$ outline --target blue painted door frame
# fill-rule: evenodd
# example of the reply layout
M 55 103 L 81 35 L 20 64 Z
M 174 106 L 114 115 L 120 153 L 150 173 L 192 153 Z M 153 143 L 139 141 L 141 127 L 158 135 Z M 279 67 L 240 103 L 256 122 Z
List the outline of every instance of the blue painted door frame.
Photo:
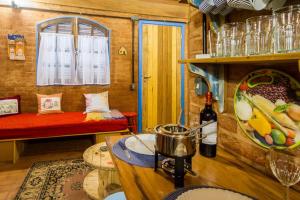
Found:
M 142 53 L 143 47 L 143 25 L 147 25 L 147 24 L 151 25 L 166 26 L 171 26 L 180 27 L 181 31 L 182 38 L 181 43 L 181 59 L 184 59 L 185 41 L 185 23 L 173 22 L 152 21 L 148 20 L 140 20 L 139 23 L 139 52 L 138 73 L 138 132 L 142 132 L 142 116 L 143 100 L 142 96 L 143 92 L 143 64 L 142 66 L 143 61 L 143 57 Z M 181 103 L 180 103 L 182 111 L 184 114 L 184 87 L 185 89 L 184 82 L 184 64 L 181 64 L 181 93 L 180 95 Z M 185 123 L 185 119 L 184 115 L 183 113 L 182 115 L 180 120 L 182 125 L 183 124 Z

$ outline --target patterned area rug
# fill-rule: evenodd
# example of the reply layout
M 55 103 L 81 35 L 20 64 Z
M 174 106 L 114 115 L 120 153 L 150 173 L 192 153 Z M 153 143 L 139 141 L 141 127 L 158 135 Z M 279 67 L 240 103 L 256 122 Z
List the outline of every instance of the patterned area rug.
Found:
M 82 159 L 73 159 L 71 160 L 47 161 L 34 163 L 30 169 L 21 187 L 16 196 L 15 200 L 72 200 L 87 200 L 89 199 L 83 190 L 83 182 L 85 175 L 92 169 L 86 165 Z

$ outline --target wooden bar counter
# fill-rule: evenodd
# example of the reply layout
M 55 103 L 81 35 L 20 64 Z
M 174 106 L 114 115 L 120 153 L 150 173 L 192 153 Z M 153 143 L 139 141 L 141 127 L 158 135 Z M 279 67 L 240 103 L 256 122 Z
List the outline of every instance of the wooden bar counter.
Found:
M 197 154 L 193 158 L 193 169 L 197 174 L 197 176 L 192 176 L 188 174 L 185 177 L 185 186 L 196 185 L 204 185 L 220 187 L 240 192 L 261 200 L 273 199 L 278 200 L 283 199 L 285 188 L 275 179 L 269 177 L 238 160 L 234 156 L 219 148 L 216 158 L 206 158 Z M 161 170 L 156 172 L 151 168 L 146 168 L 130 165 L 114 156 L 111 151 L 113 144 L 119 140 L 122 136 L 112 136 L 106 138 L 107 143 L 115 165 L 119 173 L 121 184 L 128 200 L 161 200 L 168 194 L 175 190 L 174 188 L 173 179 Z M 296 191 L 295 189 L 290 189 L 290 200 L 300 200 L 300 191 Z

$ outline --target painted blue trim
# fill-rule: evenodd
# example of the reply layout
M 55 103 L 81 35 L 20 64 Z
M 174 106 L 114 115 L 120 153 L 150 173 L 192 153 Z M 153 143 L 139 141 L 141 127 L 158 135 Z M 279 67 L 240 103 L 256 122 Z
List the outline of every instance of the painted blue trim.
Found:
M 139 35 L 138 42 L 139 40 L 138 49 L 138 53 L 139 57 L 138 64 L 138 132 L 141 132 L 142 130 L 142 110 L 143 106 L 142 91 L 143 79 L 142 62 L 143 58 L 142 54 L 143 42 L 142 44 L 143 31 L 142 29 L 143 21 L 139 21 Z
M 182 37 L 181 42 L 181 59 L 184 59 L 185 41 L 185 25 L 184 23 L 176 22 L 166 22 L 158 21 L 144 20 L 140 20 L 139 23 L 139 46 L 138 50 L 139 54 L 138 69 L 138 132 L 142 132 L 142 116 L 143 100 L 142 96 L 143 92 L 142 88 L 143 82 L 143 78 L 142 63 L 143 57 L 142 53 L 143 45 L 142 41 L 143 35 L 143 30 L 142 32 L 143 25 L 149 24 L 153 25 L 164 26 L 171 26 L 180 27 L 181 29 L 181 33 Z M 180 95 L 182 112 L 184 113 L 184 107 L 185 103 L 184 100 L 185 94 L 184 87 L 185 89 L 184 78 L 184 64 L 181 64 L 181 97 Z M 186 116 L 182 115 L 180 120 L 183 125 L 185 122 L 185 117 Z
M 90 21 L 104 28 L 108 33 L 108 38 L 109 45 L 108 43 L 109 49 L 108 48 L 109 54 L 109 65 L 111 65 L 111 54 L 110 56 L 111 48 L 111 29 L 108 28 L 104 25 L 94 20 L 87 18 L 86 18 L 79 16 L 73 15 L 69 15 L 71 16 L 63 16 L 51 18 L 41 21 L 36 24 L 36 73 L 37 71 L 38 60 L 39 52 L 39 39 L 40 35 L 39 34 L 39 30 L 40 26 L 44 23 L 49 22 L 53 20 L 62 19 L 69 19 L 76 18 L 84 20 Z M 36 74 L 36 86 L 37 84 L 37 72 Z M 67 86 L 69 85 L 65 85 L 63 86 Z M 73 84 L 72 86 L 74 86 Z M 41 87 L 40 85 L 39 87 Z

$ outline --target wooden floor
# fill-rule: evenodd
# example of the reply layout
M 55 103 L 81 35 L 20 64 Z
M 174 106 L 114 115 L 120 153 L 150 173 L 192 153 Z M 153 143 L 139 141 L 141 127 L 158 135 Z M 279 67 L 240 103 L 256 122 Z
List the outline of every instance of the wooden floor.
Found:
M 10 200 L 14 199 L 26 175 L 28 170 L 33 163 L 38 161 L 53 160 L 78 158 L 82 157 L 82 154 L 86 148 L 92 145 L 92 139 L 88 135 L 83 137 L 76 137 L 60 139 L 40 140 L 34 140 L 26 142 L 25 152 L 21 157 L 16 164 L 0 162 L 0 200 Z

